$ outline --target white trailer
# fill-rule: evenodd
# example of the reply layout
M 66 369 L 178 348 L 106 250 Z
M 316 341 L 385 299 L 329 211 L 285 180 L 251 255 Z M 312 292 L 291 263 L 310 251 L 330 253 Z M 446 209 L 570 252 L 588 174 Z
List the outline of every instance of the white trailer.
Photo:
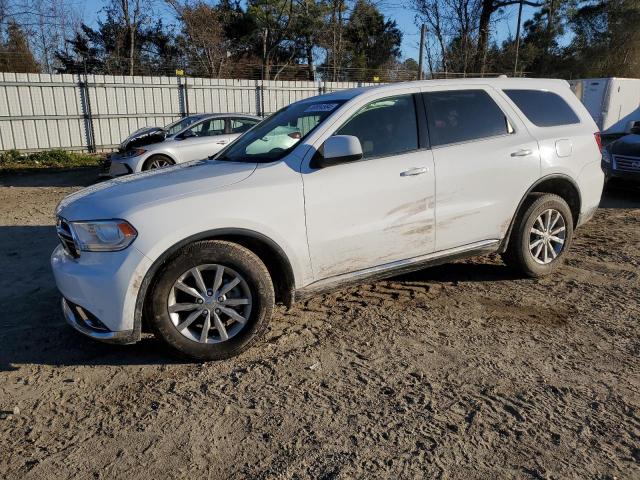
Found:
M 611 137 L 628 134 L 634 121 L 640 121 L 640 79 L 620 78 L 611 78 L 599 78 L 572 80 L 569 82 L 573 91 L 582 102 L 594 119 L 602 134 Z

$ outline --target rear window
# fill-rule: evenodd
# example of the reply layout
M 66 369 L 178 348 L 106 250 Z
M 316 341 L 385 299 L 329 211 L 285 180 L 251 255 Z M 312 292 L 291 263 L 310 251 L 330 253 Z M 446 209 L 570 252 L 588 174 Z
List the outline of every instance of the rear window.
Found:
M 504 92 L 516 105 L 533 124 L 540 127 L 546 127 L 575 124 L 580 123 L 579 118 L 562 97 L 553 92 L 537 90 L 504 90 Z
M 451 91 L 431 92 L 423 94 L 426 107 L 430 138 L 434 146 L 470 141 L 507 134 L 513 131 L 501 109 L 484 90 L 453 90 Z

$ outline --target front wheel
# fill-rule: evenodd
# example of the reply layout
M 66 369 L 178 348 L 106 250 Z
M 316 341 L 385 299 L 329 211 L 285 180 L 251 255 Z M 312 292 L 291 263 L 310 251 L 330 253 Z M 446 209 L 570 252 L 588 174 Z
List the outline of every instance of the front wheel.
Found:
M 512 233 L 507 250 L 503 256 L 505 263 L 517 268 L 529 277 L 541 277 L 554 271 L 563 261 L 566 253 L 570 246 L 573 235 L 573 219 L 571 211 L 566 201 L 557 195 L 549 194 L 543 194 L 530 198 L 517 218 Z
M 154 169 L 162 168 L 170 166 L 174 164 L 173 160 L 163 155 L 153 155 L 146 160 L 142 168 L 143 171 Z
M 252 251 L 234 243 L 218 240 L 197 242 L 184 248 L 162 269 L 153 287 L 149 304 L 150 312 L 150 325 L 155 335 L 180 354 L 198 360 L 219 360 L 234 356 L 247 349 L 261 338 L 265 331 L 274 308 L 274 287 L 266 266 Z

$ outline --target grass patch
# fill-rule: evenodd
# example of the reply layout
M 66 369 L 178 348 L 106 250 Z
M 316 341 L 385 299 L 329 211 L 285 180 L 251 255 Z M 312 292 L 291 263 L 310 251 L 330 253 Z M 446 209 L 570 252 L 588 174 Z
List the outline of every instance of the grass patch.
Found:
M 63 150 L 52 150 L 26 154 L 22 154 L 16 150 L 11 150 L 4 152 L 0 152 L 0 171 L 5 170 L 37 169 L 56 168 L 73 168 L 98 166 L 105 157 L 102 155 L 72 152 L 68 152 Z

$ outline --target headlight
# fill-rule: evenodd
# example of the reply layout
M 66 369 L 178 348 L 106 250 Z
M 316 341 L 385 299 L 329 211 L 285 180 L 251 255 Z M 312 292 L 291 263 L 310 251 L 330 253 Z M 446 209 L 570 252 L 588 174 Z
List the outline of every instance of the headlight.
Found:
M 611 163 L 611 155 L 605 147 L 603 150 L 602 148 L 602 160 L 606 163 Z
M 145 153 L 146 151 L 145 149 L 141 148 L 131 150 L 127 151 L 122 154 L 122 157 L 127 158 L 129 158 L 139 156 Z
M 69 222 L 75 242 L 80 250 L 96 252 L 117 251 L 125 249 L 134 241 L 137 236 L 137 232 L 134 227 L 124 220 L 98 220 L 100 221 L 82 222 Z

